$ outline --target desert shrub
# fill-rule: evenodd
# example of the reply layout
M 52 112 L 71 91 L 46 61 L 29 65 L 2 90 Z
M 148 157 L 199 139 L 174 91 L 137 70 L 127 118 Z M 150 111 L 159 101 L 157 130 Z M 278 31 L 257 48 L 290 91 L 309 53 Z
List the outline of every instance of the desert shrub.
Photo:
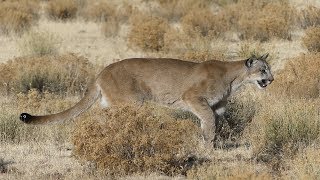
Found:
M 260 120 L 265 121 L 264 133 L 264 137 L 260 139 L 263 143 L 255 153 L 258 161 L 268 162 L 276 171 L 283 170 L 283 160 L 287 158 L 291 158 L 295 156 L 299 149 L 302 149 L 314 143 L 320 136 L 320 124 L 318 111 L 313 108 L 319 106 L 319 101 L 315 100 L 297 100 L 273 97 L 269 101 L 273 103 L 272 106 L 269 104 L 264 105 L 262 111 L 256 116 L 260 122 Z
M 157 0 L 160 6 L 160 8 L 156 8 L 154 13 L 168 20 L 169 21 L 178 21 L 184 16 L 191 10 L 195 8 L 199 9 L 202 8 L 210 6 L 210 1 L 204 0 L 200 0 L 196 1 L 192 0 Z
M 68 54 L 64 55 L 49 55 L 38 57 L 22 57 L 14 59 L 0 65 L 0 69 L 8 74 L 0 77 L 2 92 L 8 91 L 5 93 L 16 92 L 14 93 L 20 92 L 27 93 L 29 90 L 34 88 L 41 92 L 47 91 L 60 94 L 69 93 L 73 94 L 78 93 L 82 94 L 85 90 L 88 84 L 92 79 L 95 73 L 92 64 L 88 60 L 83 57 L 79 57 L 74 54 Z
M 30 55 L 41 56 L 49 54 L 53 54 L 57 53 L 59 48 L 59 44 L 61 40 L 57 35 L 44 31 L 30 31 L 26 33 L 25 33 L 18 42 L 20 52 L 24 55 Z
M 189 120 L 176 120 L 165 115 L 161 114 L 155 114 L 154 109 L 150 106 L 135 107 L 123 106 L 93 113 L 85 115 L 77 124 L 73 133 L 74 153 L 79 159 L 96 163 L 97 168 L 111 175 L 120 175 L 138 173 L 144 173 L 157 172 L 169 175 L 174 175 L 184 173 L 195 163 L 198 161 L 198 155 L 200 154 L 199 145 L 199 127 Z
M 116 20 L 120 23 L 127 23 L 131 16 L 133 16 L 133 14 L 136 14 L 138 10 L 134 9 L 133 6 L 125 3 L 123 4 L 122 5 L 118 7 L 116 14 Z
M 319 75 L 320 71 L 318 67 L 320 66 L 320 56 L 319 52 L 314 54 L 307 54 L 294 58 L 288 62 L 286 64 L 283 70 L 280 71 L 275 77 L 275 81 L 270 85 L 269 90 L 272 94 L 281 96 L 285 96 L 291 98 L 318 98 L 320 89 L 319 82 L 320 82 Z
M 300 25 L 304 28 L 312 27 L 320 25 L 320 9 L 316 7 L 312 6 L 309 6 L 305 9 L 303 9 L 300 11 L 299 18 Z
M 319 160 L 320 152 L 317 147 L 308 147 L 304 149 L 300 149 L 297 155 L 297 156 L 292 159 L 289 159 L 285 160 L 285 165 L 287 169 L 283 172 L 281 174 L 283 179 L 319 179 L 320 177 L 320 171 L 319 173 L 320 168 L 320 164 Z
M 241 39 L 251 39 L 263 41 L 266 41 L 272 38 L 290 39 L 291 35 L 290 32 L 295 24 L 296 20 L 296 15 L 294 9 L 288 1 L 279 1 L 281 0 L 268 1 L 260 0 L 262 1 L 244 0 L 239 1 L 225 6 L 223 11 L 221 11 L 221 15 L 226 22 L 230 29 L 239 33 Z
M 56 0 L 48 2 L 46 9 L 46 12 L 50 18 L 57 20 L 58 19 L 63 20 L 72 19 L 76 17 L 78 9 L 78 5 L 75 0 Z
M 214 59 L 219 60 L 225 60 L 227 52 L 227 47 L 218 41 L 213 44 L 211 40 L 207 38 L 198 36 L 198 37 L 193 38 L 188 35 L 182 31 L 174 29 L 169 29 L 164 36 L 164 46 L 163 50 L 167 55 L 171 57 L 193 61 L 197 62 L 201 62 Z
M 242 38 L 247 39 L 253 39 L 262 41 L 266 41 L 274 37 L 284 39 L 290 39 L 291 35 L 290 32 L 295 21 L 294 9 L 290 5 L 289 3 L 283 2 L 271 2 L 261 7 L 261 9 L 256 11 L 250 10 L 243 14 L 239 16 L 238 30 L 240 31 Z M 250 6 L 247 8 L 255 8 Z M 246 7 L 247 5 L 241 5 Z
M 23 32 L 29 29 L 32 25 L 36 23 L 39 18 L 39 14 L 38 13 L 39 9 L 39 5 L 36 2 L 32 1 L 28 1 L 24 0 L 26 1 L 6 1 L 0 2 L 0 31 L 4 33 L 11 33 L 9 32 L 19 33 Z
M 311 27 L 306 30 L 305 35 L 302 39 L 303 44 L 306 46 L 309 51 L 320 52 L 320 27 Z
M 98 22 L 104 22 L 109 20 L 110 19 L 115 19 L 120 22 L 126 22 L 129 18 L 134 10 L 132 6 L 127 1 L 114 3 L 110 1 L 95 1 L 91 3 L 87 3 L 87 5 L 78 13 L 86 20 L 88 20 Z
M 223 148 L 227 148 L 230 146 L 238 146 L 240 142 L 243 133 L 245 129 L 252 121 L 256 112 L 256 104 L 255 102 L 250 96 L 245 98 L 245 97 L 238 96 L 234 96 L 230 98 L 226 107 L 226 111 L 224 115 L 224 119 L 220 119 L 218 124 L 217 125 L 221 127 L 221 130 L 218 135 L 220 139 L 216 139 L 222 141 L 216 144 Z
M 102 30 L 103 34 L 107 37 L 112 37 L 118 35 L 119 30 L 120 32 L 120 27 L 121 23 L 126 23 L 131 15 L 133 11 L 133 7 L 125 3 L 118 5 L 118 7 L 111 3 L 106 1 L 99 1 L 94 3 L 89 3 L 85 9 L 81 14 L 86 20 L 90 20 L 103 23 L 102 24 Z
M 128 41 L 129 45 L 133 48 L 137 48 L 141 49 L 145 51 L 160 51 L 164 46 L 164 36 L 169 27 L 169 25 L 167 21 L 159 17 L 155 17 L 146 15 L 136 15 L 132 17 L 131 22 L 132 27 L 128 35 Z
M 115 7 L 111 4 L 105 1 L 96 1 L 98 2 L 89 3 L 85 9 L 82 15 L 85 19 L 89 20 L 98 21 L 96 22 L 104 21 L 108 21 L 111 17 L 115 16 L 116 11 Z
M 102 26 L 102 30 L 103 34 L 107 37 L 112 37 L 117 36 L 120 29 L 120 25 L 118 21 L 114 18 L 110 18 L 108 21 L 104 22 L 103 22 Z
M 227 22 L 223 19 L 224 17 L 219 14 L 213 14 L 213 12 L 208 8 L 204 8 L 202 9 L 193 9 L 191 10 L 183 17 L 181 22 L 183 30 L 189 35 L 192 37 L 200 36 L 210 38 L 214 37 L 218 37 L 226 31 L 228 30 Z

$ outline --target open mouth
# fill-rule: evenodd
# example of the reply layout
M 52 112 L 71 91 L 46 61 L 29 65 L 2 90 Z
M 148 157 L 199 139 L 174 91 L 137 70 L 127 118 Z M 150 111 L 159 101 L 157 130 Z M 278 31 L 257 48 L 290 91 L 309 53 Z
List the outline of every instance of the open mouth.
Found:
M 258 85 L 262 88 L 266 88 L 268 84 L 266 80 L 260 80 L 262 81 L 257 81 Z

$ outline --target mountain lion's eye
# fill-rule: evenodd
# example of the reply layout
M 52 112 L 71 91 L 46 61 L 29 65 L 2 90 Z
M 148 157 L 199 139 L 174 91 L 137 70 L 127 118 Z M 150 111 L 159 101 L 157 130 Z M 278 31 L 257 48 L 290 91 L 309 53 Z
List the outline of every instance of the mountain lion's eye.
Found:
M 267 72 L 265 71 L 267 70 L 263 69 L 262 68 L 261 73 L 265 74 Z

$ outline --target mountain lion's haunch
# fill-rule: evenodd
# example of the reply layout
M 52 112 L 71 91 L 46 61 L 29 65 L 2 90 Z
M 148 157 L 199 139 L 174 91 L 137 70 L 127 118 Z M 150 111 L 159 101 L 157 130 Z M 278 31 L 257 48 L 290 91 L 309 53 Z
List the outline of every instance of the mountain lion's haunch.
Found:
M 57 122 L 73 118 L 85 111 L 99 98 L 103 107 L 108 107 L 120 104 L 129 104 L 140 105 L 146 101 L 151 101 L 177 109 L 181 109 L 192 112 L 201 120 L 201 126 L 205 140 L 209 141 L 213 140 L 215 128 L 215 119 L 224 113 L 228 97 L 244 83 L 254 83 L 261 89 L 265 88 L 274 80 L 268 64 L 265 60 L 268 56 L 268 54 L 258 57 L 253 56 L 243 61 L 235 61 L 227 62 L 211 60 L 201 63 L 189 62 L 176 59 L 164 59 L 142 58 L 126 59 L 108 66 L 101 72 L 93 83 L 89 86 L 86 94 L 76 105 L 65 111 L 56 114 L 40 116 L 34 116 L 24 112 L 20 116 L 20 120 L 29 124 L 40 124 Z

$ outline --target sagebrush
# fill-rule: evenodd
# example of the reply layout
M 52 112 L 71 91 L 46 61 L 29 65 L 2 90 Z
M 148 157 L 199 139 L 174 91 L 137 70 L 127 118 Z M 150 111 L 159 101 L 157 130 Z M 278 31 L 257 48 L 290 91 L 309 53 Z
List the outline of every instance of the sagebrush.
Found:
M 129 44 L 132 48 L 136 48 L 147 51 L 159 51 L 163 49 L 164 45 L 164 37 L 166 33 L 170 26 L 169 26 L 168 22 L 164 19 L 159 17 L 155 17 L 147 15 L 136 15 L 131 18 L 131 22 L 132 26 L 128 36 L 128 40 Z
M 199 142 L 200 128 L 190 120 L 177 120 L 165 115 L 155 114 L 155 110 L 150 106 L 137 107 L 123 106 L 93 113 L 85 115 L 77 124 L 73 133 L 74 153 L 80 160 L 95 162 L 98 168 L 109 174 L 118 176 L 136 173 L 144 173 L 157 172 L 169 175 L 175 175 L 185 173 L 194 163 L 198 163 L 200 153 L 199 148 Z
M 307 29 L 306 30 L 305 35 L 302 39 L 302 41 L 304 45 L 309 51 L 314 52 L 320 52 L 320 27 L 311 27 Z
M 72 54 L 67 54 L 63 55 L 49 55 L 37 57 L 22 57 L 16 58 L 5 63 L 0 64 L 0 69 L 5 75 L 0 78 L 1 94 L 20 93 L 18 92 L 26 93 L 32 89 L 36 89 L 41 92 L 47 91 L 59 94 L 64 94 L 68 93 L 75 94 L 82 94 L 86 89 L 88 83 L 92 81 L 95 74 L 95 71 L 93 66 L 86 58 Z
M 0 4 L 0 31 L 6 34 L 11 33 L 17 33 L 19 34 L 26 31 L 31 28 L 34 24 L 36 24 L 39 18 L 39 5 L 37 2 L 33 1 L 28 1 L 24 0 L 22 1 L 1 1 Z

